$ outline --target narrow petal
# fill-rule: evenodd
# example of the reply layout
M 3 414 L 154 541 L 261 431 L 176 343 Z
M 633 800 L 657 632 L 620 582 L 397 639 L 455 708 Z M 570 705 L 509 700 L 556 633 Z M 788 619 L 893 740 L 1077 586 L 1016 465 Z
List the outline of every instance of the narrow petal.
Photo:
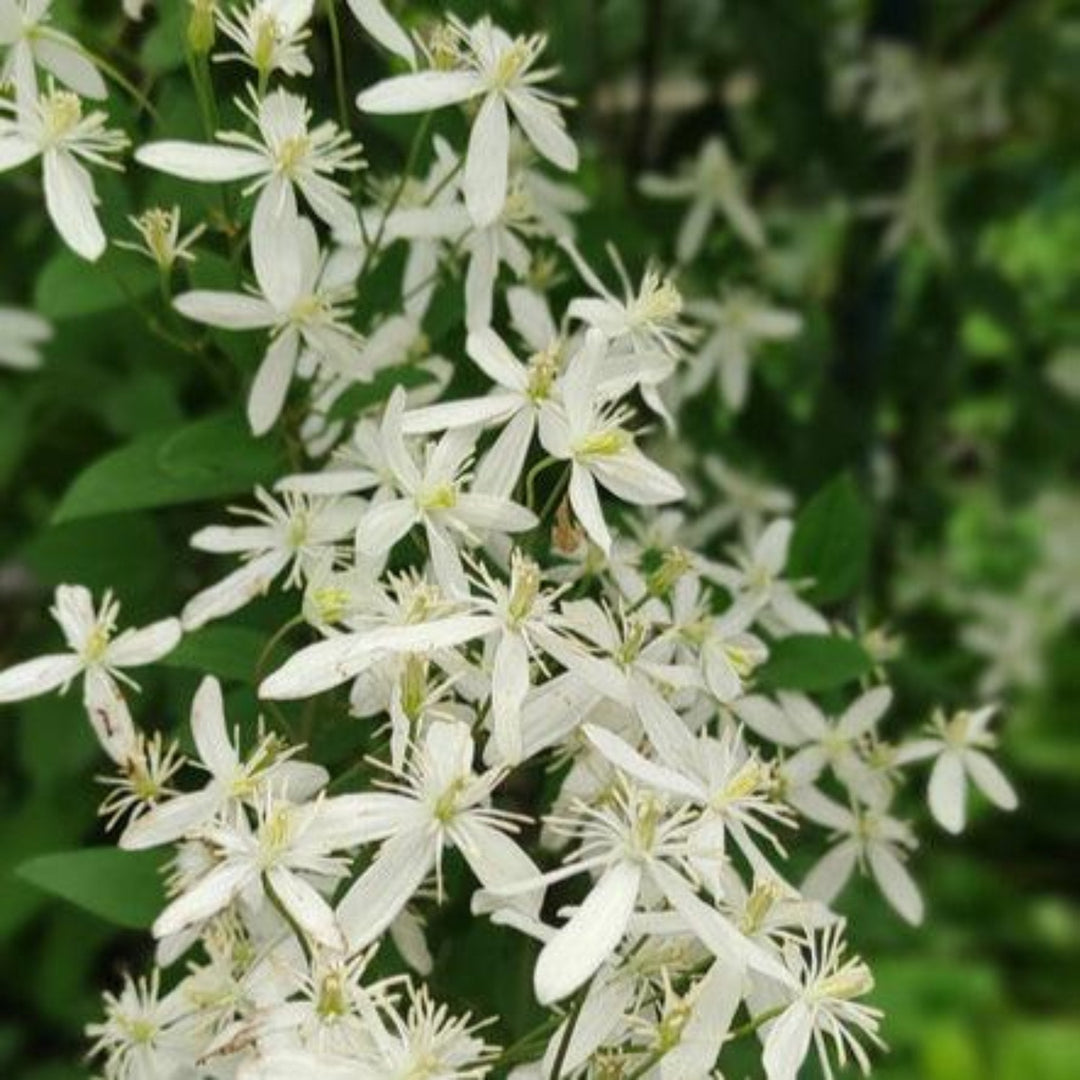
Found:
M 184 607 L 181 618 L 185 630 L 190 631 L 198 628 L 210 621 L 230 614 L 268 591 L 273 581 L 289 562 L 290 556 L 287 552 L 272 551 L 246 563 L 225 578 L 194 596 Z
M 131 851 L 144 850 L 172 843 L 190 834 L 195 830 L 205 825 L 218 810 L 220 799 L 217 790 L 208 788 L 201 791 L 181 794 L 151 808 L 127 827 L 119 839 L 119 845 L 122 849 Z
M 200 683 L 192 703 L 190 722 L 193 737 L 200 759 L 213 776 L 223 781 L 231 781 L 239 763 L 238 755 L 228 736 L 223 697 L 220 683 L 215 677 L 207 676 Z
M 96 261 L 106 250 L 106 238 L 97 217 L 92 179 L 88 171 L 67 152 L 59 149 L 49 149 L 43 154 L 45 199 L 49 215 L 65 243 L 76 253 L 89 261 Z
M 572 472 L 569 490 L 569 498 L 575 514 L 591 540 L 607 555 L 611 553 L 612 539 L 604 518 L 595 482 L 590 472 L 582 466 L 576 463 L 572 467 Z
M 173 302 L 175 309 L 186 317 L 195 321 L 220 328 L 232 330 L 264 329 L 273 325 L 276 319 L 273 309 L 263 299 L 240 293 L 196 290 L 178 295 Z
M 770 1025 L 764 1044 L 762 1063 L 768 1080 L 795 1080 L 808 1053 L 813 1029 L 813 1014 L 804 1002 L 796 1001 L 790 1006 Z
M 566 131 L 561 114 L 555 106 L 541 101 L 528 92 L 516 91 L 508 94 L 508 101 L 518 122 L 529 140 L 540 155 L 563 170 L 576 172 L 579 162 L 578 148 Z
M 395 499 L 369 507 L 362 516 L 356 534 L 357 552 L 369 557 L 379 557 L 391 550 L 420 519 L 414 501 L 406 499 Z
M 374 862 L 349 890 L 337 910 L 338 921 L 347 939 L 350 953 L 355 952 L 378 938 L 390 924 L 420 886 L 435 865 L 436 851 L 434 836 L 412 831 L 400 834 L 383 845 Z
M 134 752 L 136 742 L 135 729 L 128 705 L 121 689 L 108 673 L 98 668 L 90 668 L 85 672 L 84 689 L 84 704 L 92 727 L 102 747 L 116 763 L 123 765 L 129 760 Z
M 424 71 L 383 80 L 359 95 L 356 104 L 360 111 L 385 114 L 403 114 L 424 112 L 465 101 L 481 92 L 484 86 L 477 75 L 467 72 Z
M 955 834 L 963 831 L 966 814 L 966 780 L 962 759 L 956 751 L 945 750 L 932 767 L 928 788 L 928 801 L 932 814 L 942 827 Z
M 252 865 L 235 862 L 226 862 L 213 869 L 194 886 L 183 893 L 162 912 L 152 926 L 154 936 L 160 938 L 176 933 L 206 919 L 227 907 L 244 886 L 253 879 L 255 871 Z
M 272 341 L 260 365 L 250 390 L 247 407 L 248 422 L 254 435 L 261 436 L 270 430 L 280 415 L 285 403 L 294 374 L 300 345 L 299 334 L 293 327 L 288 327 Z
M 106 656 L 108 665 L 115 667 L 132 667 L 150 664 L 170 653 L 181 640 L 182 630 L 179 619 L 169 618 L 139 629 L 126 631 L 118 637 L 109 645 Z
M 480 228 L 488 227 L 498 219 L 506 202 L 509 164 L 509 124 L 506 106 L 501 94 L 491 93 L 485 97 L 472 128 L 467 152 L 463 186 L 467 208 L 475 225 Z
M 537 998 L 542 1005 L 549 1005 L 569 995 L 586 982 L 615 950 L 624 936 L 636 903 L 641 883 L 642 869 L 634 863 L 620 861 L 606 870 L 574 915 L 544 947 L 538 958 L 534 974 L 534 985 Z
M 1019 801 L 1016 793 L 1009 781 L 992 759 L 980 751 L 969 750 L 964 753 L 964 762 L 974 783 L 991 802 L 1002 810 L 1011 811 L 1017 808 Z
M 893 907 L 905 920 L 914 925 L 922 923 L 924 912 L 924 902 L 916 884 L 899 858 L 885 845 L 871 843 L 868 848 L 867 853 L 872 875 L 886 898 Z
M 271 170 L 263 155 L 255 151 L 213 144 L 202 144 L 179 141 L 160 141 L 143 145 L 135 153 L 136 160 L 145 166 L 185 179 L 208 182 L 223 182 L 250 178 Z
M 520 634 L 505 632 L 496 650 L 492 673 L 492 710 L 493 732 L 500 763 L 513 766 L 520 761 L 523 750 L 521 722 L 521 708 L 530 685 L 529 658 L 527 646 Z
M 348 0 L 350 9 L 364 30 L 382 46 L 407 62 L 410 67 L 416 68 L 416 55 L 412 42 L 406 33 L 388 12 L 381 0 Z
M 0 703 L 9 703 L 39 696 L 66 684 L 82 670 L 83 664 L 80 658 L 73 654 L 51 654 L 18 664 L 0 672 Z
M 267 878 L 281 904 L 301 929 L 322 946 L 335 950 L 344 950 L 345 941 L 333 910 L 322 896 L 308 882 L 281 866 L 269 869 Z

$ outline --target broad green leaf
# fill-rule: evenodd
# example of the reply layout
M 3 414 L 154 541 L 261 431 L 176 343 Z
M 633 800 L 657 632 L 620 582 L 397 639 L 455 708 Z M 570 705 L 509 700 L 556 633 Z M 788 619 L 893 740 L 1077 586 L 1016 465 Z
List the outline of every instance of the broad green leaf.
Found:
M 872 661 L 862 647 L 852 639 L 819 635 L 795 635 L 779 640 L 771 647 L 769 660 L 758 670 L 756 681 L 759 686 L 766 690 L 783 689 L 809 691 L 822 691 L 845 684 L 866 674 L 871 670 Z
M 792 541 L 788 566 L 788 574 L 795 579 L 811 578 L 814 584 L 808 591 L 808 598 L 817 603 L 830 603 L 846 598 L 858 588 L 866 571 L 870 550 L 870 518 L 851 476 L 845 473 L 835 479 L 813 497 L 798 516 Z
M 253 681 L 259 658 L 269 638 L 258 631 L 245 627 L 223 626 L 211 626 L 185 636 L 177 647 L 160 662 L 165 666 L 193 670 L 201 673 L 249 683 Z
M 158 272 L 150 261 L 132 252 L 111 248 L 91 269 L 84 260 L 65 249 L 60 252 L 46 264 L 36 282 L 35 307 L 43 315 L 52 319 L 61 320 L 97 314 L 122 307 L 129 308 L 132 301 L 145 297 L 158 288 Z
M 113 847 L 99 847 L 39 856 L 19 865 L 14 872 L 19 878 L 119 926 L 131 929 L 148 929 L 164 905 L 165 899 L 159 869 L 164 857 L 156 852 L 129 853 Z
M 68 489 L 54 515 L 55 522 L 133 510 L 202 501 L 250 491 L 256 485 L 270 483 L 280 470 L 279 452 L 271 441 L 253 439 L 241 414 L 231 413 L 215 415 L 174 429 L 149 434 L 103 456 L 83 471 Z

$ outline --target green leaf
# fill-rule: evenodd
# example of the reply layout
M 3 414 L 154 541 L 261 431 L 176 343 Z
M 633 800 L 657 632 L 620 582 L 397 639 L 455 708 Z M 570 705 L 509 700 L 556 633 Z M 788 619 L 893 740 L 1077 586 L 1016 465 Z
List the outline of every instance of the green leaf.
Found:
M 254 441 L 241 414 L 229 412 L 165 431 L 148 434 L 102 457 L 85 469 L 69 487 L 53 517 L 57 523 L 86 517 L 207 500 L 249 491 L 257 485 L 270 483 L 280 471 L 280 452 L 269 440 Z
M 787 573 L 794 579 L 812 579 L 813 584 L 806 595 L 812 602 L 831 603 L 848 597 L 859 587 L 866 572 L 870 550 L 870 517 L 851 476 L 845 473 L 833 480 L 807 503 L 797 520 L 792 540 Z
M 91 269 L 86 262 L 67 250 L 61 251 L 46 264 L 37 280 L 35 291 L 35 308 L 41 314 L 56 321 L 97 314 L 118 308 L 130 306 L 132 299 L 139 299 L 153 293 L 158 287 L 158 272 L 150 261 L 134 253 L 112 248 Z
M 162 666 L 194 670 L 201 673 L 249 683 L 253 682 L 258 660 L 267 642 L 266 635 L 244 626 L 209 626 L 184 637 L 177 647 L 161 661 Z
M 141 930 L 148 929 L 164 905 L 165 897 L 159 870 L 164 856 L 155 852 L 129 853 L 113 847 L 101 847 L 39 856 L 19 865 L 15 871 L 17 877 L 119 926 Z
M 757 672 L 756 683 L 760 688 L 768 690 L 782 689 L 808 691 L 821 691 L 836 687 L 859 678 L 871 671 L 872 661 L 863 648 L 853 639 L 810 634 L 790 636 L 779 640 L 771 646 L 769 659 Z
M 412 364 L 403 364 L 380 371 L 373 380 L 367 383 L 357 384 L 341 395 L 331 408 L 329 414 L 331 419 L 351 419 L 373 405 L 386 401 L 397 386 L 412 389 L 424 385 L 432 380 L 431 374 L 422 368 Z

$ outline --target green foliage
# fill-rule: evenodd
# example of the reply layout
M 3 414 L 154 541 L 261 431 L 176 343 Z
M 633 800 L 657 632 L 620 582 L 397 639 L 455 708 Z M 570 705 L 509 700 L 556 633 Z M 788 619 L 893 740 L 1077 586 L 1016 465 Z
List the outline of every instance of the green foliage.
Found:
M 139 930 L 147 930 L 165 903 L 160 871 L 163 856 L 157 852 L 135 853 L 125 852 L 113 847 L 100 847 L 39 856 L 21 864 L 15 872 L 20 878 L 101 918 L 122 927 Z
M 58 523 L 107 514 L 201 501 L 248 492 L 255 486 L 270 483 L 280 472 L 279 451 L 270 443 L 250 441 L 242 414 L 226 413 L 201 419 L 163 432 L 146 435 L 94 462 L 75 479 L 61 500 L 53 519 Z
M 779 640 L 771 647 L 769 660 L 757 671 L 756 681 L 764 690 L 785 689 L 804 691 L 821 691 L 834 689 L 858 679 L 870 672 L 872 665 L 870 658 L 858 643 L 848 638 L 819 635 L 793 635 Z

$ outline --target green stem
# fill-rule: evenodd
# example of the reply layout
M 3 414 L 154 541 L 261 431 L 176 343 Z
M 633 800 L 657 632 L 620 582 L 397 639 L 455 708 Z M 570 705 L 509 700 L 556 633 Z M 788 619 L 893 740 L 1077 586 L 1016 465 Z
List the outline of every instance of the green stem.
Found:
M 550 1080 L 561 1080 L 563 1073 L 563 1069 L 573 1034 L 578 1022 L 592 980 L 578 991 L 567 1019 L 566 1025 L 551 1069 Z
M 526 477 L 525 486 L 526 504 L 530 510 L 535 507 L 535 486 L 537 479 L 549 468 L 560 460 L 550 456 L 546 456 L 530 469 Z
M 562 499 L 568 486 L 572 471 L 572 466 L 565 470 L 553 488 L 546 503 L 538 515 L 542 523 L 549 520 L 554 513 Z
M 501 1069 L 521 1061 L 528 1061 L 541 1051 L 548 1037 L 555 1032 L 563 1021 L 563 1017 L 553 1015 L 515 1042 L 501 1053 L 496 1064 Z
M 296 615 L 280 626 L 271 637 L 257 659 L 254 671 L 254 680 L 257 686 L 261 682 L 266 665 L 274 648 L 278 645 L 291 630 L 304 621 L 303 615 Z
M 758 1015 L 739 1027 L 729 1032 L 728 1042 L 753 1033 L 764 1024 L 778 1016 L 785 1010 L 785 1006 L 777 1006 Z
M 340 125 L 343 131 L 349 130 L 349 117 L 341 31 L 337 13 L 336 0 L 326 0 L 325 4 L 330 32 L 335 82 L 335 88 Z
M 143 92 L 113 64 L 103 56 L 88 48 L 83 44 L 79 42 L 78 47 L 80 53 L 96 67 L 100 69 L 107 77 L 132 97 L 142 111 L 146 111 L 156 123 L 160 123 L 161 118 L 154 106 Z M 49 39 L 53 38 L 46 31 L 43 36 Z
M 664 1051 L 656 1050 L 650 1054 L 644 1062 L 627 1077 L 627 1080 L 640 1080 L 648 1074 L 659 1062 L 664 1055 Z

